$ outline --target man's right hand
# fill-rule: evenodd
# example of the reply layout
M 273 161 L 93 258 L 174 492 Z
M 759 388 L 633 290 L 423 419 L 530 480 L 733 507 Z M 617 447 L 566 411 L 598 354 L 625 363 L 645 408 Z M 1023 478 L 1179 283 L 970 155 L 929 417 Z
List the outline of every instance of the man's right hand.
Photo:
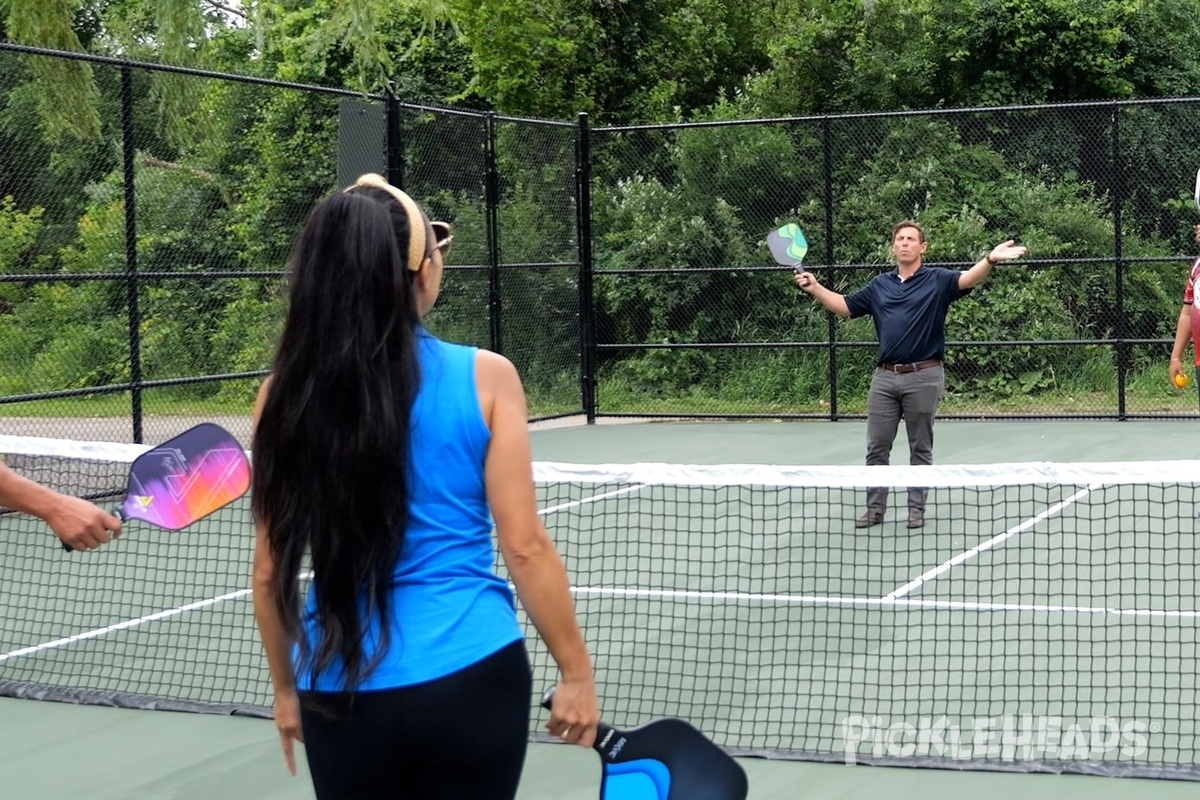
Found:
M 808 272 L 802 271 L 794 273 L 794 279 L 797 286 L 806 292 L 812 294 L 820 285 L 815 276 Z
M 108 542 L 119 534 L 121 527 L 120 520 L 89 501 L 61 494 L 56 500 L 53 507 L 45 516 L 45 521 L 60 540 L 74 550 L 90 550 Z

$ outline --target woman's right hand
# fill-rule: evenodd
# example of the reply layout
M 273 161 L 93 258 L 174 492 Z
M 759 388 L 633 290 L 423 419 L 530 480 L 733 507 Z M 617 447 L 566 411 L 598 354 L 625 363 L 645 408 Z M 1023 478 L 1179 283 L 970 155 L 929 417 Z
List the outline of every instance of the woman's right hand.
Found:
M 1169 364 L 1169 380 L 1173 388 L 1178 388 L 1177 376 L 1184 375 L 1186 381 L 1186 375 L 1184 372 L 1181 358 L 1172 357 Z
M 550 719 L 547 724 L 547 728 L 551 733 L 566 742 L 590 748 L 595 741 L 599 722 L 599 710 L 594 681 L 589 678 L 585 680 L 563 680 L 558 683 L 553 697 Z
M 274 717 L 279 735 L 287 769 L 292 776 L 296 775 L 296 765 L 294 753 L 294 741 L 304 742 L 301 727 L 300 704 L 296 690 L 287 691 L 276 691 L 274 707 Z

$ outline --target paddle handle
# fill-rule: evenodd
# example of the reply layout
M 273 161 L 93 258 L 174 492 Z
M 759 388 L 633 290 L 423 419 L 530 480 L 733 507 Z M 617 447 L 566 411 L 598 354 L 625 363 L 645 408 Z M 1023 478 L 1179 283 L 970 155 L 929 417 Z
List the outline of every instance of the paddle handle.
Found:
M 597 735 L 592 748 L 602 756 L 608 757 L 609 752 L 619 739 L 622 743 L 625 739 L 611 726 L 599 721 L 597 728 Z M 556 688 L 552 686 L 544 692 L 540 705 L 547 710 L 552 710 L 552 703 Z

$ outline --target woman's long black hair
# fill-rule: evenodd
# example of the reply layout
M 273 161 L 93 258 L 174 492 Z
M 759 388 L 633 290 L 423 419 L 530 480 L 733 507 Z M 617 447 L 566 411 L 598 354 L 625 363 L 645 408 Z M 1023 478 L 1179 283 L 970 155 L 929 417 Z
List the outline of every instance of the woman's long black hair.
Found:
M 379 652 L 387 648 L 390 578 L 402 547 L 408 512 L 409 421 L 420 378 L 415 343 L 420 318 L 414 294 L 413 273 L 406 263 L 411 225 L 402 205 L 383 188 L 360 187 L 327 198 L 312 211 L 293 253 L 289 309 L 273 367 L 272 382 L 254 434 L 253 511 L 265 523 L 267 540 L 275 565 L 274 592 L 285 631 L 301 644 L 300 668 L 318 675 L 340 658 L 344 668 L 344 688 L 351 689 L 376 665 L 366 661 L 363 645 L 370 615 L 377 612 L 383 622 Z M 307 642 L 301 622 L 300 573 L 305 555 L 310 554 L 320 637 Z

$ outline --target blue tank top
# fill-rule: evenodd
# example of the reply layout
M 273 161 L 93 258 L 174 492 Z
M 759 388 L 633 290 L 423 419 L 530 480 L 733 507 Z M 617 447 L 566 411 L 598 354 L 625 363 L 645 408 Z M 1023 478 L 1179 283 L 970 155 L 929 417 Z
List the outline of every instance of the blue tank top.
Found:
M 404 544 L 394 571 L 389 624 L 390 643 L 380 662 L 354 689 L 379 690 L 427 682 L 460 670 L 524 637 L 516 618 L 514 597 L 507 582 L 496 575 L 491 516 L 487 505 L 483 471 L 490 435 L 479 405 L 474 370 L 476 348 L 442 342 L 423 328 L 417 329 L 421 381 L 411 417 L 410 500 L 409 519 Z M 313 676 L 301 669 L 295 656 L 298 689 L 305 691 L 342 691 L 343 672 L 339 665 Z M 311 587 L 303 622 L 310 643 L 315 641 L 320 628 Z M 377 613 L 372 617 L 365 647 L 367 662 L 378 652 L 380 620 Z

